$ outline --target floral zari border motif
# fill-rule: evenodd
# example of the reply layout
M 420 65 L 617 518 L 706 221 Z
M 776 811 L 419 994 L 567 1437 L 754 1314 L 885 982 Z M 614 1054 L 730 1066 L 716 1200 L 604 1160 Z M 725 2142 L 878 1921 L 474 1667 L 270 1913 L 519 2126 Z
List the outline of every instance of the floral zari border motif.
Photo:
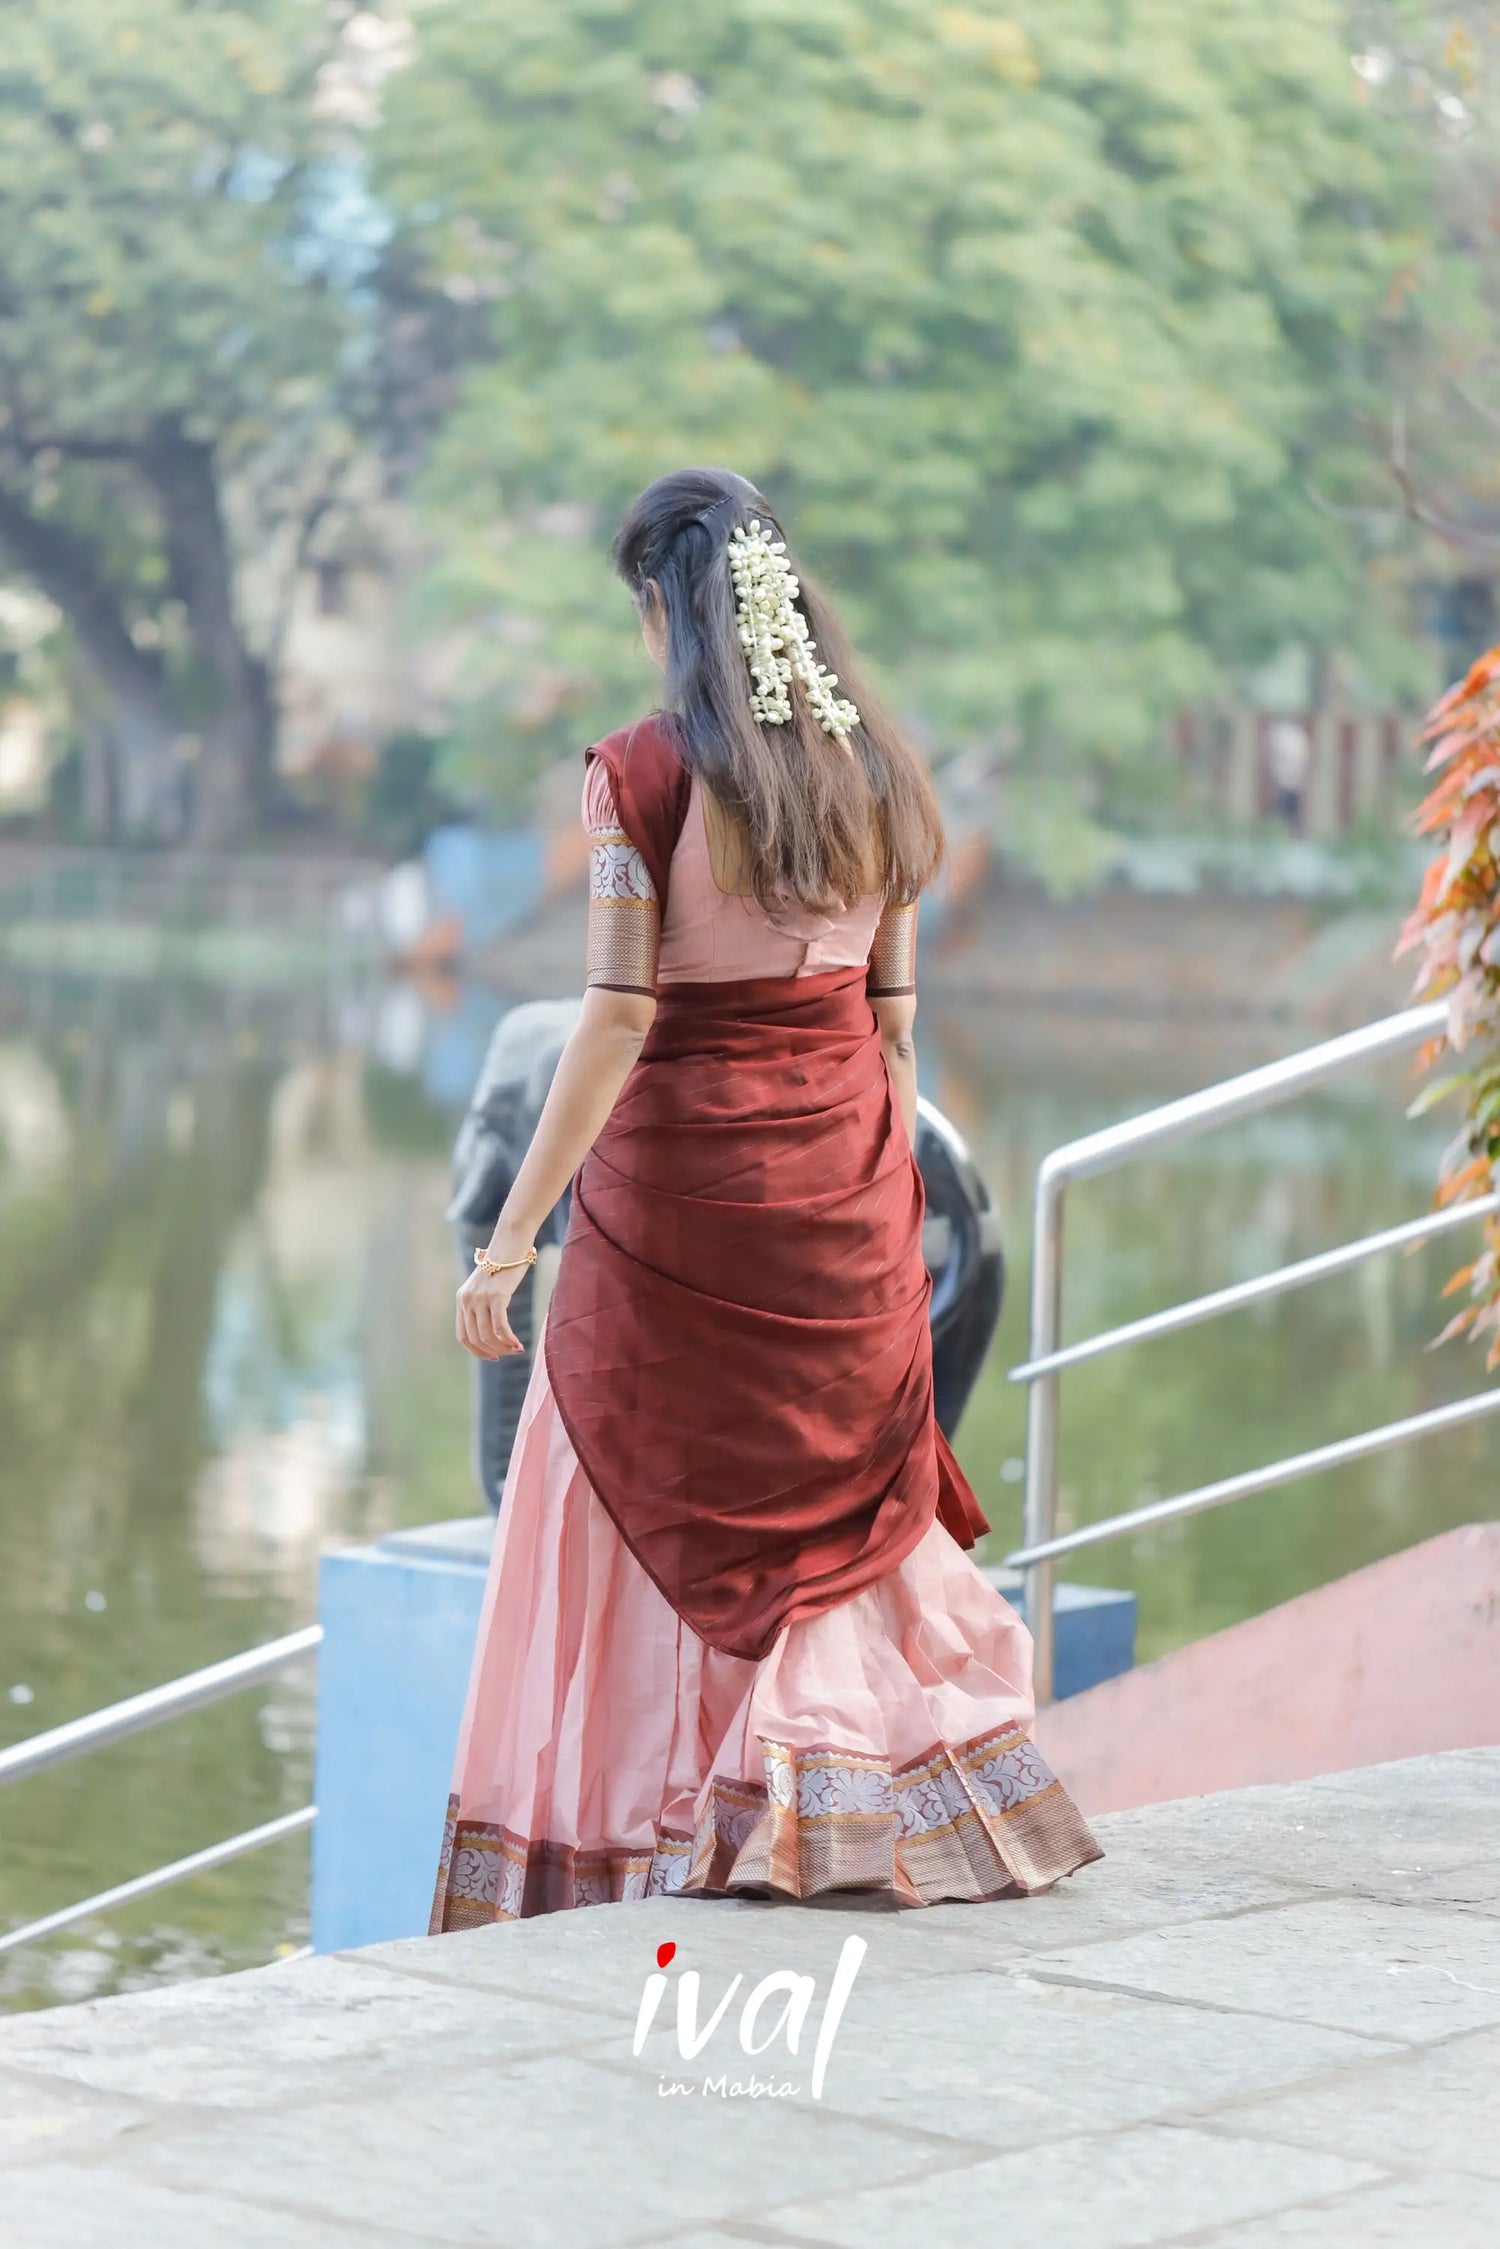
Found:
M 713 1895 L 738 1890 L 777 1890 L 801 1897 L 836 1888 L 883 1890 L 913 1907 L 949 1898 L 974 1901 L 1044 1888 L 1102 1854 L 1086 1824 L 1026 1733 L 1009 1727 L 954 1747 L 941 1744 L 901 1768 L 831 1746 L 799 1749 L 762 1741 L 763 1781 L 714 1776 L 694 1835 L 658 1833 L 651 1849 L 603 1848 L 585 1851 L 461 1817 L 457 1798 L 450 1805 L 431 1927 L 435 1933 L 591 1904 L 681 1893 Z

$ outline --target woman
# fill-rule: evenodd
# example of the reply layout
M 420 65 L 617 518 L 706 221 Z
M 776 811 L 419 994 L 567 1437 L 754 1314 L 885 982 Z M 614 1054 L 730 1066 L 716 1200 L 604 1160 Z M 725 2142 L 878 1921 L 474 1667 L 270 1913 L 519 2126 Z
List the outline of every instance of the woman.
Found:
M 480 1358 L 520 1349 L 505 1311 L 544 1217 L 573 1178 L 571 1222 L 510 1464 L 461 1739 L 432 1921 L 434 1932 L 602 1901 L 676 1892 L 876 1890 L 909 1905 L 1041 1889 L 1100 1853 L 1083 1821 L 1030 1743 L 1030 1641 L 1015 1614 L 962 1552 L 987 1525 L 935 1421 L 915 1136 L 914 959 L 917 898 L 941 857 L 941 826 L 927 775 L 851 671 L 829 606 L 794 575 L 769 503 L 739 476 L 708 469 L 664 476 L 632 505 L 614 547 L 650 652 L 665 674 L 665 709 L 588 751 L 584 789 L 591 881 L 585 1006 L 489 1245 L 458 1296 L 458 1339 Z

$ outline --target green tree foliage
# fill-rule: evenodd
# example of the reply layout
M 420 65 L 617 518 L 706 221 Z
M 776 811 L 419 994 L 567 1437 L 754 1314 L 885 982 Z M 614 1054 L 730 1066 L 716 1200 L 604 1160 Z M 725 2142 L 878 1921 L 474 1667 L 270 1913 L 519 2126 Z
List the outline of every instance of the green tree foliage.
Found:
M 220 841 L 240 833 L 264 803 L 274 744 L 280 610 L 276 588 L 331 505 L 363 374 L 348 283 L 369 243 L 349 161 L 359 75 L 343 34 L 349 11 L 295 0 L 204 6 L 178 0 L 48 0 L 45 7 L 9 9 L 0 50 L 0 566 L 31 582 L 65 615 L 98 766 L 91 792 L 96 825 L 169 834 L 189 801 L 197 833 Z M 260 603 L 246 597 L 246 565 L 260 572 Z
M 419 58 L 395 89 L 383 142 L 384 183 L 442 288 L 491 307 L 491 347 L 438 445 L 428 486 L 442 551 L 427 586 L 428 615 L 466 628 L 470 775 L 498 786 L 628 714 L 648 693 L 622 595 L 608 583 L 604 551 L 615 513 L 650 475 L 695 459 L 726 462 L 762 482 L 787 515 L 803 557 L 829 581 L 888 691 L 935 751 L 1002 752 L 1043 786 L 1148 755 L 1167 715 L 1291 633 L 1332 636 L 1348 628 L 1359 590 L 1348 531 L 1307 499 L 1306 471 L 1341 446 L 1394 274 L 1412 251 L 1400 215 L 1416 203 L 1403 152 L 1363 100 L 1334 0 L 972 0 L 727 0 L 696 10 L 665 0 L 448 0 L 417 15 Z
M 1492 577 L 1500 547 L 1500 219 L 1500 14 L 1490 0 L 1359 0 L 1353 11 L 1354 66 L 1369 105 L 1386 128 L 1418 136 L 1428 151 L 1433 191 L 1433 224 L 1396 277 L 1402 310 L 1363 460 L 1346 464 L 1354 472 L 1342 497 L 1365 505 L 1355 520 L 1388 545 L 1392 518 L 1402 514 L 1432 535 L 1425 550 L 1427 568 L 1461 579 L 1476 563 Z M 1464 667 L 1477 651 L 1457 636 L 1453 654 Z

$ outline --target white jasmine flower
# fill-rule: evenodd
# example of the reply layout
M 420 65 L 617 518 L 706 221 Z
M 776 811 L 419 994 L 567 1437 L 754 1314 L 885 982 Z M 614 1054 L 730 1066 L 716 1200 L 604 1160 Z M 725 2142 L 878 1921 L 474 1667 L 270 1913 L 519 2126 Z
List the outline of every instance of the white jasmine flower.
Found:
M 848 746 L 847 737 L 860 720 L 856 706 L 833 693 L 839 681 L 821 665 L 804 617 L 793 607 L 801 588 L 788 563 L 785 543 L 768 535 L 758 518 L 735 528 L 728 547 L 730 573 L 737 597 L 738 633 L 753 683 L 750 699 L 752 713 L 761 724 L 788 724 L 793 714 L 789 689 L 794 676 L 801 682 L 809 704 L 823 731 Z

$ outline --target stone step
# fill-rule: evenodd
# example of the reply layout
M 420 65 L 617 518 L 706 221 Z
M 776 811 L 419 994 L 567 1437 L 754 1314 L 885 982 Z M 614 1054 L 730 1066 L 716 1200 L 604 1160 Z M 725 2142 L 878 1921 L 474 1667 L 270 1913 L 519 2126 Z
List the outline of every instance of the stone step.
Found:
M 1500 1751 L 1478 1749 L 1113 1815 L 1098 1822 L 1107 1857 L 1044 1897 L 904 1912 L 773 1902 L 650 1901 L 366 1950 L 0 2022 L 0 2237 L 9 2249 L 436 2249 L 731 2249 L 734 2243 L 1100 2249 L 1212 2243 L 1215 2249 L 1491 2249 L 1500 2236 L 1500 1852 Z M 683 2052 L 675 2003 L 689 1976 L 690 2022 L 723 2015 L 700 2052 Z M 811 1978 L 797 2051 L 777 2025 Z M 632 2051 L 648 1978 L 658 1973 L 662 2000 Z M 745 2004 L 765 1976 L 777 1978 L 747 2025 L 756 2053 L 744 2051 Z M 845 2004 L 829 2017 L 842 1960 Z

